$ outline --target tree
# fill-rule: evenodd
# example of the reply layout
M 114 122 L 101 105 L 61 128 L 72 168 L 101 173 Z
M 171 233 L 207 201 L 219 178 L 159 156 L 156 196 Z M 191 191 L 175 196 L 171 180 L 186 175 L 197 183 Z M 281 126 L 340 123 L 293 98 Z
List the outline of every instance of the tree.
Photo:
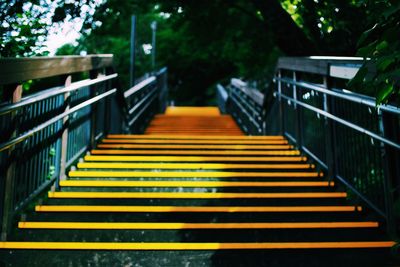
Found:
M 166 65 L 170 68 L 170 82 L 174 91 L 179 90 L 173 97 L 179 102 L 190 104 L 202 104 L 211 97 L 209 88 L 217 82 L 231 76 L 239 76 L 249 79 L 271 78 L 276 58 L 281 55 L 297 56 L 320 55 L 354 56 L 357 50 L 357 43 L 360 36 L 367 28 L 369 24 L 357 23 L 362 20 L 371 23 L 376 5 L 366 4 L 364 0 L 353 1 L 343 0 L 327 1 L 301 0 L 275 0 L 271 1 L 257 0 L 248 1 L 240 0 L 233 1 L 219 0 L 208 2 L 191 0 L 142 1 L 132 0 L 121 3 L 114 0 L 108 0 L 96 13 L 86 29 L 93 29 L 89 35 L 82 39 L 81 44 L 87 46 L 88 52 L 116 52 L 120 72 L 127 72 L 129 17 L 133 12 L 139 16 L 138 69 L 140 73 L 151 70 L 148 64 L 150 57 L 145 55 L 141 49 L 142 44 L 149 43 L 150 37 L 149 23 L 153 20 L 159 21 L 157 62 Z M 103 24 L 99 27 L 93 23 L 100 20 Z
M 397 101 L 397 105 L 400 105 L 400 89 L 399 85 L 400 75 L 400 17 L 400 4 L 396 1 L 388 1 L 362 0 L 359 5 L 370 5 L 375 7 L 376 13 L 371 13 L 371 23 L 372 27 L 363 33 L 358 43 L 359 47 L 358 54 L 366 59 L 368 58 L 354 79 L 350 82 L 350 86 L 356 90 L 361 91 L 366 91 L 372 95 L 376 95 L 377 104 L 383 104 L 392 101 L 393 103 Z
M 72 19 L 78 17 L 85 17 L 89 14 L 89 9 L 96 7 L 96 0 L 73 1 L 72 3 L 60 0 L 51 1 L 37 0 L 29 1 L 14 0 L 0 1 L 0 57 L 30 56 L 37 55 L 49 55 L 44 44 L 50 28 L 55 24 L 59 23 L 67 19 Z
M 159 26 L 157 33 L 157 58 L 158 66 L 167 65 L 169 69 L 172 93 L 179 104 L 204 104 L 212 98 L 211 89 L 215 83 L 232 76 L 238 76 L 246 79 L 267 80 L 272 76 L 277 57 L 284 55 L 294 56 L 321 55 L 354 56 L 360 44 L 359 55 L 372 58 L 369 66 L 374 65 L 378 76 L 361 76 L 366 73 L 364 68 L 355 81 L 367 82 L 367 89 L 372 87 L 383 88 L 378 93 L 378 99 L 386 100 L 396 86 L 394 80 L 399 57 L 390 58 L 391 54 L 397 55 L 397 39 L 388 39 L 388 35 L 397 36 L 398 10 L 396 0 L 333 0 L 329 1 L 313 0 L 233 0 L 198 1 L 194 0 L 150 0 L 146 1 L 132 0 L 123 1 L 111 0 L 104 1 L 100 4 L 94 0 L 85 0 L 70 2 L 58 0 L 48 3 L 43 0 L 36 0 L 28 3 L 18 0 L 0 4 L 2 11 L 0 15 L 4 22 L 0 27 L 1 39 L 0 50 L 1 56 L 14 56 L 42 54 L 46 51 L 41 47 L 51 24 L 60 22 L 67 18 L 81 17 L 85 19 L 82 35 L 78 46 L 66 46 L 58 53 L 114 53 L 124 86 L 128 87 L 130 18 L 132 14 L 138 15 L 137 56 L 136 70 L 138 75 L 151 71 L 150 57 L 148 48 L 144 51 L 143 46 L 151 43 L 151 31 L 149 26 L 152 21 L 157 21 Z M 360 35 L 378 22 L 377 26 L 372 30 L 365 33 L 359 43 Z M 97 11 L 90 15 L 88 9 Z M 391 29 L 389 33 L 384 29 Z

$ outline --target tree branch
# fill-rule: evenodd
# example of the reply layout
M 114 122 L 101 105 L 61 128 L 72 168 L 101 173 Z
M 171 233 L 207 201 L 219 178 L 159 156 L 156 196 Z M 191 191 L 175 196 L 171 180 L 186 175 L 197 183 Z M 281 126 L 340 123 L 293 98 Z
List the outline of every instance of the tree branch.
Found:
M 252 2 L 255 6 L 260 11 L 264 18 L 266 27 L 270 30 L 278 47 L 286 54 L 292 56 L 306 56 L 320 54 L 317 45 L 309 39 L 302 29 L 296 24 L 288 13 L 283 8 L 278 0 L 252 0 Z

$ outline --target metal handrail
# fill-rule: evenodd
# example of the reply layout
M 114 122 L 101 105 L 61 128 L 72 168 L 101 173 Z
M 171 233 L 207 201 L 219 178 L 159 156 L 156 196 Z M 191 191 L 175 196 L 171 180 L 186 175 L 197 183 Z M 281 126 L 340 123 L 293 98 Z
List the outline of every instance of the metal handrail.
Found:
M 144 107 L 140 110 L 136 116 L 129 121 L 129 126 L 133 125 L 133 124 L 143 113 L 150 105 L 151 103 L 152 105 L 152 102 L 156 99 L 157 95 L 153 95 L 151 98 L 151 100 L 146 103 Z
M 133 94 L 139 91 L 143 88 L 149 85 L 155 81 L 156 81 L 156 77 L 154 76 L 152 76 L 142 81 L 131 88 L 124 92 L 124 97 L 127 98 L 128 98 Z
M 156 93 L 157 89 L 154 89 L 150 92 L 134 106 L 129 110 L 129 114 L 131 115 L 132 114 L 142 105 L 143 105 L 143 103 L 147 102 L 147 101 L 152 95 Z
M 53 88 L 54 89 L 31 97 L 24 98 L 19 102 L 13 104 L 9 104 L 3 107 L 0 107 L 0 115 L 2 115 L 23 107 L 34 103 L 40 101 L 62 94 L 80 89 L 84 87 L 90 86 L 99 83 L 116 78 L 119 74 L 113 74 L 104 76 L 94 79 L 88 79 L 72 83 L 71 85 L 63 87 L 62 86 Z
M 49 126 L 54 123 L 79 110 L 100 100 L 110 95 L 114 94 L 117 90 L 115 88 L 92 98 L 77 105 L 45 122 L 39 125 L 19 136 L 4 143 L 0 144 L 0 152 L 5 150 L 19 143 L 38 132 Z
M 231 85 L 239 89 L 240 89 L 240 91 L 248 97 L 258 105 L 261 106 L 263 105 L 263 99 L 260 98 L 264 97 L 263 93 L 255 89 L 247 87 L 247 83 L 237 78 L 232 78 L 231 81 Z
M 335 91 L 326 89 L 325 87 L 314 84 L 304 82 L 300 81 L 294 81 L 287 78 L 282 78 L 276 77 L 275 80 L 278 81 L 308 89 L 313 90 L 329 95 L 343 99 L 351 101 L 355 103 L 362 104 L 366 105 L 370 107 L 376 108 L 376 104 L 376 102 L 365 97 L 361 97 L 355 94 L 353 95 L 349 95 L 354 93 L 338 92 L 336 91 L 340 89 L 335 89 Z M 384 111 L 390 112 L 396 114 L 400 114 L 400 109 L 394 107 L 389 105 L 381 105 L 377 107 L 377 108 Z
M 374 98 L 331 86 L 331 81 L 341 84 L 354 76 L 362 64 L 369 64 L 367 60 L 359 58 L 325 57 L 321 58 L 309 57 L 305 58 L 280 58 L 276 68 L 276 75 L 273 79 L 277 86 L 275 91 L 270 96 L 275 101 L 271 104 L 263 103 L 262 108 L 262 120 L 258 120 L 258 115 L 250 111 L 249 106 L 254 108 L 255 104 L 245 91 L 246 83 L 237 79 L 232 79 L 231 107 L 230 111 L 242 129 L 248 129 L 247 133 L 257 132 L 261 130 L 263 134 L 282 134 L 321 168 L 325 170 L 328 179 L 336 179 L 350 191 L 354 193 L 354 200 L 363 203 L 376 213 L 386 224 L 388 234 L 393 235 L 395 227 L 395 221 L 393 213 L 393 203 L 399 188 L 398 183 L 400 152 L 400 142 L 398 135 L 400 127 L 398 120 L 400 113 L 400 109 L 390 104 L 376 106 L 376 102 Z M 303 95 L 308 92 L 317 93 L 315 97 L 309 98 Z M 254 119 L 259 123 L 258 127 L 253 125 Z M 303 73 L 308 75 L 301 75 L 302 79 L 298 79 L 299 73 Z M 348 146 L 354 142 L 354 146 Z M 272 121 L 264 120 L 268 118 Z
M 113 68 L 113 55 L 101 55 L 85 57 L 21 58 L 16 59 L 6 58 L 0 59 L 0 85 L 5 84 L 7 92 L 5 101 L 11 101 L 0 106 L 1 127 L 9 134 L 0 144 L 0 152 L 5 151 L 11 159 L 6 167 L 7 171 L 2 185 L 5 189 L 0 198 L 0 204 L 4 211 L 1 216 L 0 221 L 1 239 L 6 241 L 14 216 L 29 203 L 32 199 L 40 194 L 51 185 L 58 189 L 60 180 L 65 179 L 68 169 L 84 154 L 85 150 L 95 147 L 100 138 L 108 133 L 125 131 L 129 133 L 142 131 L 148 121 L 159 109 L 158 101 L 166 101 L 167 88 L 166 83 L 166 67 L 124 92 L 118 80 L 112 80 L 119 76 Z M 63 78 L 74 73 L 80 73 L 90 71 L 91 79 L 86 79 L 71 83 L 67 86 L 57 86 L 40 91 L 21 98 L 21 84 L 25 81 L 57 76 Z M 28 153 L 27 161 L 22 162 L 22 172 L 15 170 L 20 162 L 19 156 Z M 16 183 L 20 179 L 29 185 L 21 191 Z M 40 168 L 36 167 L 36 163 L 44 160 Z M 21 177 L 23 173 L 33 173 L 29 176 Z
M 261 112 L 255 109 L 248 103 L 244 101 L 241 102 L 243 102 L 241 106 L 246 106 L 248 110 L 249 110 L 253 113 L 258 115 L 259 117 Z M 233 95 L 240 100 L 244 99 L 237 93 L 238 92 L 232 91 L 231 95 Z
M 276 92 L 276 96 L 280 96 L 283 98 L 315 112 L 339 123 L 347 126 L 357 131 L 365 134 L 373 138 L 393 147 L 397 149 L 400 149 L 400 144 L 398 144 L 380 136 L 364 128 L 333 115 L 330 113 L 295 99 L 285 95 L 281 93 Z
M 238 99 L 232 98 L 231 97 L 232 101 L 233 101 L 237 104 L 240 109 L 241 107 L 242 112 L 248 116 L 250 121 L 257 127 L 259 128 L 261 127 L 257 121 L 252 117 L 254 116 L 251 116 L 239 101 L 236 100 Z

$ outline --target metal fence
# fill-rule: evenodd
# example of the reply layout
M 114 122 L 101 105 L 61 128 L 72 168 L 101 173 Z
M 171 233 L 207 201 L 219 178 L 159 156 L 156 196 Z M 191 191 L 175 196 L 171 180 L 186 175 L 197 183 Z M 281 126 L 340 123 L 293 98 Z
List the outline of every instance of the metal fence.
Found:
M 386 105 L 376 107 L 374 98 L 350 92 L 344 88 L 347 80 L 353 77 L 361 65 L 363 60 L 356 58 L 326 58 L 281 58 L 278 63 L 275 80 L 275 100 L 268 104 L 261 105 L 253 101 L 248 101 L 243 97 L 239 97 L 249 105 L 245 105 L 237 99 L 247 84 L 241 82 L 241 88 L 232 84 L 227 89 L 231 91 L 227 102 L 238 102 L 230 112 L 236 119 L 239 124 L 245 124 L 242 128 L 249 134 L 257 134 L 261 131 L 270 135 L 279 124 L 279 132 L 284 135 L 294 144 L 316 162 L 324 170 L 328 178 L 340 181 L 347 189 L 353 201 L 365 203 L 368 208 L 378 214 L 387 223 L 388 229 L 391 233 L 395 232 L 395 219 L 393 215 L 393 203 L 399 200 L 400 188 L 400 109 L 394 106 Z M 263 121 L 264 128 L 260 127 L 260 107 L 264 110 Z
M 0 84 L 3 88 L 0 110 L 0 214 L 2 239 L 5 240 L 16 216 L 35 198 L 50 187 L 57 188 L 60 179 L 65 179 L 65 172 L 84 154 L 108 133 L 140 132 L 145 122 L 155 113 L 166 106 L 160 102 L 166 100 L 167 92 L 166 68 L 125 92 L 118 86 L 117 75 L 113 68 L 112 55 L 98 55 L 100 56 L 36 58 L 0 59 Z M 23 97 L 21 84 L 28 80 L 46 79 L 50 77 L 60 81 L 57 86 Z
M 149 123 L 155 114 L 162 112 L 166 109 L 168 92 L 167 81 L 167 68 L 164 68 L 152 75 L 145 75 L 149 77 L 143 79 L 137 84 L 123 93 L 127 106 L 126 120 L 129 131 L 135 133 L 143 133 Z
M 232 79 L 230 84 L 225 88 L 221 85 L 217 85 L 217 97 L 220 110 L 224 113 L 226 112 L 231 114 L 244 132 L 251 135 L 261 135 L 265 134 L 265 119 L 264 121 L 265 111 L 263 108 L 264 100 L 264 96 L 258 90 L 249 88 L 246 83 L 238 79 Z

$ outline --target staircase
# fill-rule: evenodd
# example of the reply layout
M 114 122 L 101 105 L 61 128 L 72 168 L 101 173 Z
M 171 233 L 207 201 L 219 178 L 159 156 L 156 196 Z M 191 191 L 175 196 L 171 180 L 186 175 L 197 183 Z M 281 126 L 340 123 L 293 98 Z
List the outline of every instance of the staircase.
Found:
M 46 198 L 32 207 L 20 221 L 7 242 L 0 242 L 1 256 L 11 266 L 228 266 L 344 266 L 354 265 L 378 266 L 382 263 L 389 264 L 390 249 L 395 243 L 386 237 L 380 223 L 368 217 L 363 207 L 347 201 L 347 194 L 333 181 L 328 181 L 317 168 L 282 136 L 245 136 L 229 115 L 221 115 L 217 108 L 169 107 L 165 114 L 156 115 L 143 135 L 109 135 L 69 172 L 67 179 L 60 181 L 60 189 L 49 192 Z

